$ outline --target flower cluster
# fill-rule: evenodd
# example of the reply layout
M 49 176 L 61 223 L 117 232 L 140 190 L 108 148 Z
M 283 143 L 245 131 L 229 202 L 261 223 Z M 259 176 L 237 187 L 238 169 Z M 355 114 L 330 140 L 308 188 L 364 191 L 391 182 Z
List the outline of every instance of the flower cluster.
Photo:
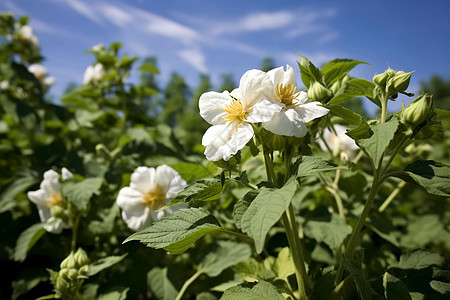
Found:
M 162 165 L 156 168 L 139 167 L 132 173 L 130 185 L 121 189 L 117 197 L 117 204 L 122 210 L 122 217 L 130 229 L 138 231 L 151 224 L 152 222 L 157 221 L 166 216 L 172 214 L 179 209 L 188 207 L 183 203 L 179 203 L 163 209 L 178 193 L 184 189 L 186 183 L 176 171 L 167 165 Z
M 64 220 L 58 217 L 60 215 L 56 212 L 60 212 L 63 206 L 63 198 L 61 192 L 61 187 L 58 173 L 53 170 L 47 170 L 43 176 L 44 178 L 40 185 L 40 189 L 35 191 L 28 192 L 28 198 L 37 205 L 41 222 L 45 224 L 44 227 L 48 232 L 56 233 L 60 233 L 63 229 L 68 227 Z M 62 168 L 62 180 L 73 178 L 73 174 L 65 168 Z
M 202 140 L 202 145 L 206 147 L 205 152 L 206 158 L 211 161 L 228 160 L 247 144 L 254 135 L 257 124 L 276 135 L 302 137 L 306 135 L 307 131 L 305 123 L 329 113 L 327 108 L 319 106 L 320 102 L 307 102 L 308 96 L 304 91 L 297 91 L 297 86 L 293 68 L 287 65 L 285 70 L 281 67 L 265 72 L 258 70 L 249 70 L 242 77 L 238 88 L 230 92 L 226 91 L 222 93 L 214 92 L 208 92 L 201 95 L 199 102 L 200 114 L 206 121 L 212 125 L 205 133 Z
M 48 90 L 50 86 L 54 84 L 56 78 L 48 76 L 48 72 L 46 68 L 43 65 L 39 64 L 33 64 L 28 67 L 28 71 L 34 75 L 36 79 L 41 85 L 44 92 Z

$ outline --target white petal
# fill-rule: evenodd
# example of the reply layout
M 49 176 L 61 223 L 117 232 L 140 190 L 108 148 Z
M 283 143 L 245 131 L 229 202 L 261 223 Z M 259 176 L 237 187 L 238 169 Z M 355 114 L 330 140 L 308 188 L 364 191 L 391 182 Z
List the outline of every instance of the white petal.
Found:
M 56 234 L 60 234 L 64 228 L 68 228 L 67 224 L 66 224 L 60 219 L 52 216 L 46 221 L 44 227 L 46 231 Z
M 37 205 L 40 206 L 44 206 L 46 205 L 46 201 L 51 195 L 44 190 L 42 189 L 38 189 L 40 190 L 32 191 L 28 192 L 27 195 L 30 200 L 31 201 Z
M 52 170 L 48 170 L 43 174 L 44 179 L 41 183 L 40 187 L 50 194 L 50 195 L 54 193 L 60 193 L 59 175 L 56 171 Z
M 222 118 L 227 114 L 223 109 L 232 99 L 228 92 L 219 93 L 215 92 L 206 92 L 201 95 L 199 100 L 199 104 L 200 114 L 207 122 L 214 125 L 217 124 L 222 124 L 226 121 Z
M 140 210 L 143 205 L 143 195 L 140 191 L 133 189 L 129 187 L 125 187 L 120 190 L 116 201 L 118 206 L 122 208 L 124 210 L 132 210 L 136 209 Z
M 243 123 L 236 128 L 225 125 L 216 125 L 209 128 L 203 137 L 202 143 L 205 147 L 206 145 L 205 154 L 208 160 L 213 161 L 217 161 L 222 159 L 226 161 L 228 160 L 247 144 L 248 141 L 253 137 L 254 131 L 250 124 Z
M 140 210 L 123 210 L 122 213 L 122 217 L 123 219 L 126 223 L 129 228 L 136 231 L 140 230 L 150 225 L 151 225 L 152 221 L 153 221 L 150 213 L 150 209 L 142 203 L 142 209 Z
M 282 66 L 281 67 L 275 68 L 267 72 L 267 73 L 270 77 L 275 87 L 276 87 L 277 84 L 283 83 L 284 79 L 284 70 Z
M 287 109 L 275 114 L 273 118 L 268 122 L 262 123 L 263 127 L 271 132 L 275 134 L 289 136 L 302 137 L 306 135 L 307 129 L 304 123 L 297 113 L 294 109 Z
M 181 177 L 175 170 L 170 167 L 166 165 L 160 165 L 156 170 L 155 178 L 156 180 L 157 185 L 164 191 L 168 192 L 170 188 L 173 184 L 180 183 L 184 182 Z
M 62 179 L 64 180 L 73 178 L 73 174 L 67 169 L 64 166 L 61 171 L 62 171 Z
M 131 188 L 140 192 L 143 194 L 147 193 L 147 192 L 155 187 L 155 169 L 142 166 L 140 167 L 139 167 L 132 173 L 131 177 L 130 188 Z
M 166 197 L 167 199 L 171 199 L 173 198 L 186 187 L 187 183 L 182 179 L 180 175 L 176 175 L 171 181 L 167 190 Z
M 251 107 L 256 104 L 259 100 L 264 99 L 271 99 L 273 96 L 273 85 L 269 75 L 266 73 L 259 70 L 254 69 L 246 72 L 242 77 L 240 81 L 241 99 L 241 103 L 246 107 Z
M 296 110 L 300 117 L 305 123 L 309 122 L 314 119 L 321 117 L 325 115 L 329 112 L 329 110 L 321 106 L 319 106 L 321 102 L 309 102 L 311 103 L 307 103 L 297 106 L 295 106 L 295 110 Z
M 297 87 L 296 77 L 295 76 L 293 68 L 289 65 L 286 65 L 286 70 L 284 74 L 284 78 L 283 83 L 285 84 L 289 84 L 295 87 Z
M 163 218 L 168 216 L 171 215 L 177 211 L 181 209 L 188 208 L 188 204 L 186 203 L 177 203 L 163 210 L 158 211 L 154 212 L 151 214 L 153 221 L 158 221 Z
M 252 111 L 247 117 L 247 121 L 253 123 L 265 122 L 271 120 L 273 116 L 276 112 L 280 112 L 283 108 L 284 106 L 285 105 L 274 101 L 263 99 L 258 102 L 252 107 Z

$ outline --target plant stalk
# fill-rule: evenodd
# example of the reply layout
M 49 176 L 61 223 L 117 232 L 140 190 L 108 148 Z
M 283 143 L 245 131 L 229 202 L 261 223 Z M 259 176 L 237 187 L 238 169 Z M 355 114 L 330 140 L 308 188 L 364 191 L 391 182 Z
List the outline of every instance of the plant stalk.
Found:
M 202 273 L 203 272 L 198 271 L 192 275 L 188 280 L 186 280 L 176 297 L 175 300 L 181 300 L 183 295 L 192 282 L 199 277 Z

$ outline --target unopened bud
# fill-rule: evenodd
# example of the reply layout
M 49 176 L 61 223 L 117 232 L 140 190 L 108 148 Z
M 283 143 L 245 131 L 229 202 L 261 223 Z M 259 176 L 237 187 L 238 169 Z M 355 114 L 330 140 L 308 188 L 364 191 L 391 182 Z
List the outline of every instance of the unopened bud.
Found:
M 76 264 L 76 268 L 80 268 L 83 266 L 88 264 L 89 262 L 88 256 L 87 255 L 85 251 L 81 248 L 80 248 L 75 252 L 74 256 L 75 264 Z
M 432 99 L 432 95 L 427 94 L 423 92 L 419 97 L 409 104 L 406 108 L 402 109 L 401 118 L 402 123 L 414 127 L 423 123 L 429 116 L 433 112 L 434 104 Z
M 79 270 L 78 274 L 80 275 L 78 276 L 88 276 L 89 270 L 89 265 L 86 265 L 82 266 Z
M 319 101 L 324 102 L 329 99 L 328 98 L 332 96 L 332 92 L 321 84 L 320 82 L 314 81 L 310 86 L 308 90 L 308 98 L 312 101 Z
M 74 257 L 74 253 L 72 252 L 61 262 L 60 267 L 62 272 L 63 269 L 68 269 L 75 268 L 76 266 L 76 262 Z
M 286 144 L 286 137 L 279 135 L 273 134 L 268 140 L 268 145 L 272 150 L 281 151 L 285 148 Z
M 50 208 L 51 215 L 55 217 L 56 218 L 63 219 L 65 216 L 63 207 L 62 207 L 59 205 L 52 205 Z
M 387 73 L 385 71 L 384 73 L 378 74 L 373 77 L 373 82 L 378 85 L 378 86 L 383 87 L 385 86 L 388 78 L 389 77 Z
M 76 269 L 69 269 L 68 274 L 68 276 L 71 282 L 72 281 L 76 279 L 77 279 L 78 275 L 78 270 Z
M 411 78 L 413 72 L 406 73 L 402 71 L 398 71 L 393 78 L 393 84 L 396 91 L 397 92 L 404 92 L 408 87 L 410 82 L 410 78 Z

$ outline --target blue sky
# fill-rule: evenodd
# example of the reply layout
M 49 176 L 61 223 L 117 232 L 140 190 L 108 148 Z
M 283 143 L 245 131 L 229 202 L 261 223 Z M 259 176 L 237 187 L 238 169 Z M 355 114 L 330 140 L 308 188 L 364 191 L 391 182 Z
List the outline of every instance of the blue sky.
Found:
M 50 75 L 56 77 L 56 82 L 50 92 L 58 98 L 68 83 L 73 81 L 81 84 L 85 68 L 94 61 L 93 55 L 83 53 L 98 43 L 106 45 L 118 41 L 123 43 L 122 53 L 142 58 L 146 56 L 157 56 L 160 71 L 159 80 L 163 86 L 172 71 L 178 71 L 193 88 L 198 82 L 199 72 L 209 73 L 213 84 L 219 85 L 221 73 L 232 73 L 236 82 L 247 69 L 259 68 L 263 58 L 272 57 L 278 66 L 288 64 L 297 69 L 298 52 L 307 57 L 318 66 L 334 58 L 350 58 L 365 61 L 372 65 L 361 65 L 355 68 L 351 75 L 371 80 L 373 75 L 383 72 L 388 66 L 396 70 L 415 71 L 411 81 L 410 91 L 417 92 L 421 81 L 429 79 L 431 75 L 438 74 L 446 78 L 450 78 L 450 0 L 432 1 L 339 1 L 261 0 L 257 1 L 241 0 L 214 1 L 210 0 L 89 0 L 3 0 L 0 4 L 0 11 L 13 11 L 16 16 L 28 15 L 38 37 L 45 60 L 43 64 L 48 68 Z M 396 110 L 400 104 L 398 100 L 391 110 Z M 297 71 L 299 85 L 303 87 Z

